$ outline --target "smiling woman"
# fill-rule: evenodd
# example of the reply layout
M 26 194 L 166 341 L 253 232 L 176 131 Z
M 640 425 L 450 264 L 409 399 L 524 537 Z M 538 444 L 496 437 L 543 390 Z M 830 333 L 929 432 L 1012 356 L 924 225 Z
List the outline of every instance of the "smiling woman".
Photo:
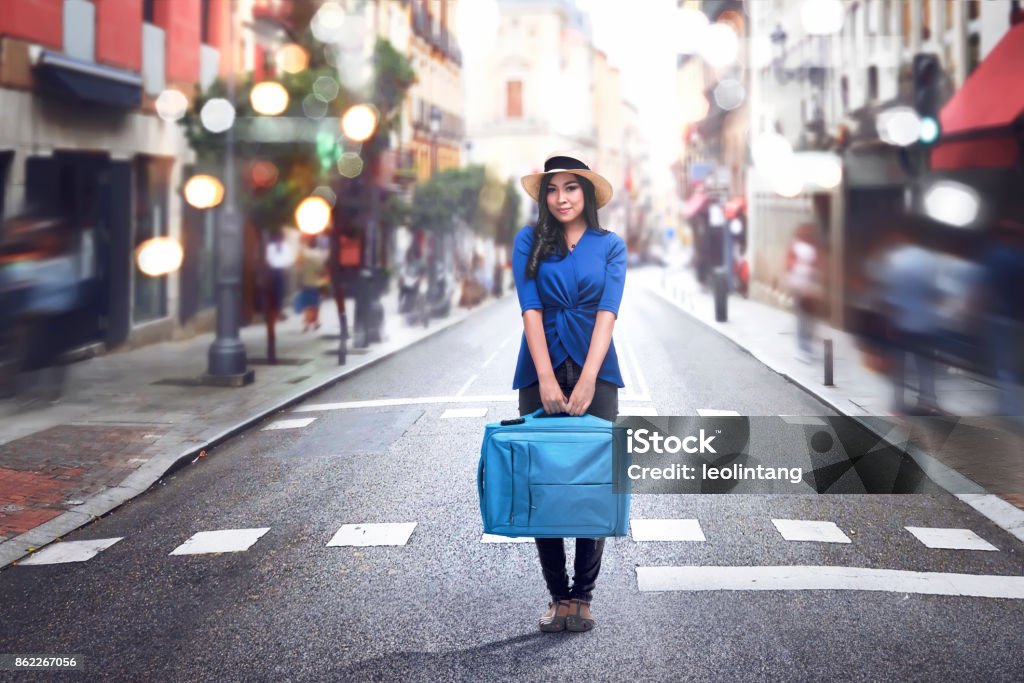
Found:
M 538 203 L 538 225 L 524 227 L 515 237 L 513 272 L 521 308 L 524 329 L 513 387 L 519 390 L 519 414 L 528 415 L 542 408 L 547 414 L 592 415 L 611 421 L 618 415 L 618 390 L 623 384 L 612 339 L 612 334 L 622 296 L 626 269 L 626 247 L 619 236 L 600 227 L 597 211 L 611 199 L 612 189 L 608 181 L 574 156 L 556 154 L 546 159 L 543 172 L 522 177 L 522 186 Z M 537 538 L 536 543 L 545 581 L 552 600 L 539 623 L 541 631 L 588 631 L 596 625 L 588 607 L 600 568 L 605 538 L 577 538 L 573 587 L 569 586 L 563 538 Z

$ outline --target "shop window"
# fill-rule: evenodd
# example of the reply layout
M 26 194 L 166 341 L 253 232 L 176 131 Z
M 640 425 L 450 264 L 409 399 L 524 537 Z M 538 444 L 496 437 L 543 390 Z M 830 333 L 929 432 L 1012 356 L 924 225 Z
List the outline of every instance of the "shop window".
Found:
M 980 18 L 981 4 L 980 0 L 969 0 L 968 5 L 968 20 L 974 20 Z
M 879 97 L 879 76 L 878 67 L 873 65 L 868 68 L 867 73 L 867 97 L 869 102 L 877 102 Z
M 847 76 L 842 76 L 840 83 L 840 89 L 842 109 L 845 114 L 849 109 L 849 80 Z
M 168 235 L 168 206 L 170 191 L 170 173 L 173 160 L 141 156 L 135 160 L 134 238 L 132 247 L 137 248 L 148 239 Z M 151 277 L 144 274 L 133 264 L 132 270 L 134 282 L 133 321 L 139 323 L 167 317 L 167 277 Z
M 201 44 L 210 45 L 210 22 L 211 0 L 200 0 L 200 28 Z
M 155 4 L 156 0 L 143 0 L 143 22 L 151 24 L 155 24 Z

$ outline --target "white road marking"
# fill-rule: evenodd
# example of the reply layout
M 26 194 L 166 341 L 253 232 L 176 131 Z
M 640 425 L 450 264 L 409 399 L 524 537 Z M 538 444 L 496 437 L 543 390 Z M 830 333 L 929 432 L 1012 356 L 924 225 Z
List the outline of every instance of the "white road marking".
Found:
M 487 367 L 497 356 L 500 350 L 500 349 L 494 351 L 485 361 L 482 365 L 480 369 Z
M 826 422 L 819 417 L 811 416 L 780 415 L 783 421 L 792 425 L 805 425 L 826 426 Z
M 613 342 L 618 352 L 620 371 L 625 388 L 622 392 L 623 395 L 635 392 L 637 388 L 630 365 L 627 348 L 628 342 L 621 335 L 613 335 Z M 624 397 L 620 395 L 620 400 Z
M 620 407 L 618 413 L 619 417 L 640 416 L 657 416 L 658 414 L 657 409 L 652 406 L 628 406 L 626 407 Z
M 383 523 L 349 524 L 342 526 L 327 545 L 327 547 L 349 546 L 402 546 L 406 545 L 417 523 L 413 522 L 410 523 Z
M 695 519 L 634 519 L 630 521 L 631 535 L 634 541 L 681 541 L 704 542 L 706 539 L 700 526 L 699 520 Z
M 937 549 L 972 550 L 998 551 L 998 549 L 969 529 L 944 528 L 906 527 L 904 528 L 912 534 L 928 548 Z
M 246 551 L 271 529 L 269 528 L 254 528 L 252 529 L 230 529 L 196 533 L 183 544 L 170 553 L 170 555 L 185 555 L 236 552 Z
M 313 418 L 300 418 L 275 421 L 262 429 L 262 431 L 272 430 L 294 429 L 306 427 L 318 418 Z
M 499 350 L 502 349 L 514 340 L 523 338 L 521 333 L 509 337 L 504 340 L 499 346 Z
M 981 514 L 1024 543 L 1024 511 L 993 494 L 979 493 L 960 493 L 955 496 L 969 505 Z
M 626 344 L 626 350 L 630 360 L 631 365 L 635 372 L 637 384 L 639 389 L 639 395 L 636 400 L 650 401 L 650 397 L 649 388 L 644 375 L 643 369 L 637 360 L 632 344 Z
M 470 377 L 462 387 L 456 392 L 455 396 L 458 397 L 462 396 L 479 376 L 479 374 L 475 374 Z
M 54 543 L 18 562 L 19 565 L 44 565 L 77 562 L 83 562 L 91 559 L 101 552 L 123 539 L 123 537 L 118 538 L 61 542 Z
M 518 393 L 509 393 L 511 394 L 467 396 L 458 397 L 454 396 L 421 397 L 388 399 L 382 399 L 305 405 L 295 408 L 293 412 L 308 412 L 367 408 L 371 408 L 450 403 L 485 403 L 518 402 Z
M 851 543 L 850 539 L 834 522 L 801 520 L 771 519 L 774 525 L 786 541 L 805 541 L 835 543 Z
M 485 417 L 488 411 L 488 407 L 470 408 L 447 408 L 441 416 L 441 419 L 464 418 L 474 418 Z
M 923 572 L 853 567 L 815 566 L 679 566 L 675 567 L 636 567 L 639 591 L 674 591 L 747 590 L 760 591 L 791 590 L 851 590 L 1013 599 L 1024 599 L 1024 577 Z
M 739 412 L 731 410 L 721 410 L 715 409 L 701 408 L 697 409 L 698 415 L 703 417 L 726 416 L 739 416 Z
M 535 538 L 529 537 L 509 537 L 483 533 L 481 540 L 482 543 L 524 543 L 533 542 Z

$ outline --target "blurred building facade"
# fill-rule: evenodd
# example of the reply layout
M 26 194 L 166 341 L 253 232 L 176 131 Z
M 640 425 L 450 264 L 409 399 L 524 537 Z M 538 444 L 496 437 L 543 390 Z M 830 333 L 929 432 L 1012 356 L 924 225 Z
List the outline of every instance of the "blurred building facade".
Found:
M 467 126 L 473 161 L 488 165 L 496 177 L 518 177 L 541 170 L 544 158 L 556 151 L 572 151 L 582 156 L 613 184 L 615 195 L 611 203 L 602 210 L 602 224 L 625 236 L 632 212 L 641 206 L 626 188 L 640 188 L 642 138 L 635 108 L 623 99 L 620 70 L 610 64 L 606 54 L 595 48 L 588 16 L 579 10 L 573 0 L 499 0 L 495 40 L 466 64 Z M 535 201 L 523 194 L 523 206 L 530 221 L 535 213 Z
M 0 15 L 0 107 L 5 112 L 0 137 L 0 193 L 4 218 L 30 210 L 64 214 L 72 220 L 74 247 L 82 252 L 91 313 L 75 343 L 135 344 L 171 336 L 181 316 L 182 292 L 178 274 L 153 279 L 140 273 L 134 263 L 134 249 L 145 240 L 160 235 L 181 239 L 183 204 L 178 191 L 190 154 L 180 126 L 156 116 L 154 99 L 168 86 L 189 93 L 215 80 L 221 62 L 216 39 L 226 31 L 227 0 L 40 0 L 29 3 L 8 4 Z M 201 301 L 190 302 L 198 310 Z
M 811 35 L 805 28 L 800 0 L 770 0 L 746 3 L 751 37 L 749 60 L 751 79 L 750 139 L 752 144 L 764 133 L 779 133 L 790 143 L 797 157 L 829 158 L 842 166 L 842 181 L 832 188 L 803 182 L 798 191 L 778 193 L 778 181 L 751 164 L 747 191 L 750 213 L 752 296 L 788 306 L 784 283 L 785 249 L 799 223 L 816 223 L 831 256 L 826 271 L 831 285 L 827 313 L 834 325 L 845 326 L 851 301 L 860 286 L 861 266 L 904 205 L 906 190 L 915 182 L 897 147 L 881 142 L 876 125 L 879 113 L 897 105 L 914 106 L 914 57 L 925 54 L 935 55 L 942 70 L 948 95 L 957 90 L 1009 30 L 1013 0 L 843 0 L 843 25 L 837 33 Z

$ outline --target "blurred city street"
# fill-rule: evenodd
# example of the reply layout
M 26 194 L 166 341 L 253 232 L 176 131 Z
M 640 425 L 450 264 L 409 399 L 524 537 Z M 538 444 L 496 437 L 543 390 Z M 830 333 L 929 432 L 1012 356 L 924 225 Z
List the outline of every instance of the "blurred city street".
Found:
M 34 668 L 90 680 L 203 681 L 834 680 L 1024 681 L 1024 70 L 1024 0 L 37 0 L 0 0 L 0 417 L 0 682 Z M 699 427 L 699 481 L 668 473 L 673 458 L 627 457 L 654 481 L 633 480 L 628 529 L 572 579 L 575 610 L 586 602 L 585 575 L 598 568 L 592 633 L 570 633 L 541 541 L 504 535 L 520 510 L 539 527 L 591 512 L 570 490 L 611 491 L 624 529 L 622 493 L 572 458 L 588 450 L 557 426 L 555 470 L 572 481 L 534 481 L 544 431 L 527 418 L 518 462 L 511 444 L 486 490 L 519 489 L 505 528 L 488 526 L 481 441 L 486 426 L 519 417 L 520 400 L 557 411 L 560 382 L 567 408 L 610 419 L 618 379 L 617 421 L 601 440 Z

